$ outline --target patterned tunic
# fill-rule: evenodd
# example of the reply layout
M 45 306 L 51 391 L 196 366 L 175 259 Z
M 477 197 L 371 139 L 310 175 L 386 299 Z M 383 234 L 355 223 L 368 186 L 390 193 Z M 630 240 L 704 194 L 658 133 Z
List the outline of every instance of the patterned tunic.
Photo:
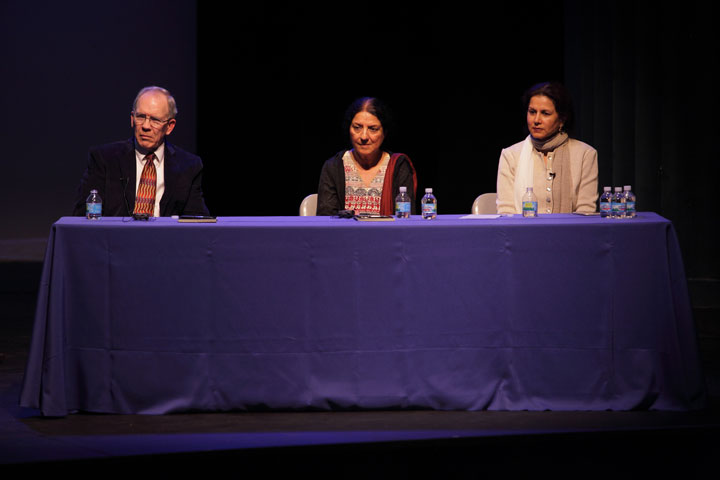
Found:
M 380 214 L 381 198 L 386 171 L 390 158 L 390 154 L 384 152 L 379 163 L 379 168 L 375 176 L 371 181 L 369 185 L 365 184 L 360 176 L 350 150 L 343 155 L 343 163 L 345 175 L 345 209 L 349 210 L 353 210 L 357 213 L 363 213 Z

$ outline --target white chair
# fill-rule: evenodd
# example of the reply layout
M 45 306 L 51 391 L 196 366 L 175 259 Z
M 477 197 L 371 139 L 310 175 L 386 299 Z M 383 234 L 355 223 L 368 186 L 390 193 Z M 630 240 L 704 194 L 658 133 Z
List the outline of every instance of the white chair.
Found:
M 497 195 L 496 193 L 485 193 L 478 196 L 473 203 L 472 208 L 472 214 L 497 214 L 497 207 L 496 203 Z
M 317 211 L 317 194 L 311 194 L 306 196 L 301 203 L 299 210 L 299 216 L 315 216 Z

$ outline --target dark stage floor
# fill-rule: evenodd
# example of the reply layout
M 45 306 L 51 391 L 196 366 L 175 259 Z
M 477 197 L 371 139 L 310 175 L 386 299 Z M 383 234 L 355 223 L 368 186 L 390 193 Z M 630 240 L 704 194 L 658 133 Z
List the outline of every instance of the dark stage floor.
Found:
M 18 401 L 34 312 L 39 264 L 6 264 L 0 266 L 0 428 L 0 469 L 72 469 L 98 465 L 118 467 L 156 466 L 181 468 L 205 464 L 264 477 L 275 474 L 310 475 L 325 478 L 486 478 L 490 473 L 511 478 L 545 473 L 566 478 L 645 478 L 648 474 L 686 478 L 712 478 L 720 469 L 720 398 L 714 395 L 708 410 L 697 412 L 466 412 L 419 411 L 198 413 L 159 416 L 78 414 L 54 419 L 40 417 L 37 411 L 18 407 Z

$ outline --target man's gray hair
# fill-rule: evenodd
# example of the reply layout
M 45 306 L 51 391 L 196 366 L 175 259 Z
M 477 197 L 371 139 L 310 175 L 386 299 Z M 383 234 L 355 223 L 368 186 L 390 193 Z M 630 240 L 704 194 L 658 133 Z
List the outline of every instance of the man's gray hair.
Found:
M 170 113 L 170 118 L 175 118 L 178 114 L 176 103 L 174 98 L 167 89 L 157 86 L 149 86 L 145 87 L 139 91 L 133 103 L 133 111 L 137 110 L 136 109 L 138 99 L 144 94 L 150 92 L 157 92 L 162 93 L 166 97 L 168 104 L 168 109 Z

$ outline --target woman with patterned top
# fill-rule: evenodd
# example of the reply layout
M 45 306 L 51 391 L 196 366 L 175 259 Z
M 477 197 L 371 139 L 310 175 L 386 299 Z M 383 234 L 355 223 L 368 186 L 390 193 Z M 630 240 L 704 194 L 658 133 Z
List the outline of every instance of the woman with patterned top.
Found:
M 392 127 L 391 115 L 386 105 L 376 98 L 364 97 L 353 102 L 347 110 L 345 116 L 344 127 L 350 136 L 351 149 L 341 151 L 325 162 L 321 172 L 318 190 L 317 215 L 336 215 L 341 210 L 353 210 L 356 214 L 363 213 L 389 215 L 394 214 L 394 200 L 401 186 L 405 186 L 411 200 L 411 213 L 415 213 L 415 200 L 417 185 L 416 171 L 407 155 L 382 150 L 382 145 Z

